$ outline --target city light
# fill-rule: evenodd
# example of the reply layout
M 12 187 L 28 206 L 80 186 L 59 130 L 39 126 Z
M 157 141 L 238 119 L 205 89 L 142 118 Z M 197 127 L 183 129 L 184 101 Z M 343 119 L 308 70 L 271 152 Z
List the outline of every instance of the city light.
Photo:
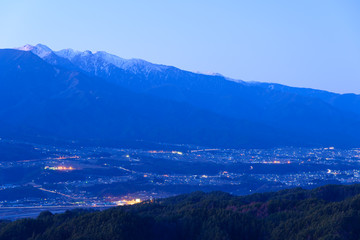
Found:
M 127 200 L 123 199 L 125 200 L 120 200 L 116 202 L 115 201 L 116 205 L 121 206 L 128 205 L 132 205 L 141 203 L 141 199 L 137 198 L 138 199 Z
M 64 166 L 57 166 L 53 167 L 45 166 L 45 168 L 43 169 L 62 171 L 71 171 L 76 169 L 71 166 L 68 167 Z

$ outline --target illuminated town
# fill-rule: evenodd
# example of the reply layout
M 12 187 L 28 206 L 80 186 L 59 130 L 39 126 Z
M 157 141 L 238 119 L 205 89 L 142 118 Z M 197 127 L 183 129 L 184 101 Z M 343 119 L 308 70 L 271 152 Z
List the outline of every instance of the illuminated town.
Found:
M 272 191 L 292 187 L 311 188 L 326 184 L 347 184 L 360 182 L 360 149 L 338 149 L 333 147 L 315 148 L 240 149 L 210 149 L 187 145 L 166 145 L 163 150 L 89 147 L 64 147 L 33 144 L 33 149 L 37 151 L 41 157 L 32 159 L 21 159 L 14 161 L 1 161 L 0 166 L 1 175 L 0 184 L 0 213 L 3 218 L 16 218 L 38 214 L 39 210 L 50 209 L 55 212 L 75 208 L 93 208 L 100 209 L 116 206 L 138 204 L 142 202 L 194 191 L 212 191 L 219 190 L 238 195 L 260 192 Z M 23 214 L 17 214 L 17 210 L 21 210 Z

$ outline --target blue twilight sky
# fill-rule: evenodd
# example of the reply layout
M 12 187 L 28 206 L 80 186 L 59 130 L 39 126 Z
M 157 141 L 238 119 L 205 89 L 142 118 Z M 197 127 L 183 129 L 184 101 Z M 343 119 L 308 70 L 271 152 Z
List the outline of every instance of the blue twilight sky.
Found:
M 293 86 L 317 88 L 338 92 L 351 92 L 360 93 L 360 1 L 356 0 L 272 0 L 250 0 L 246 1 L 234 0 L 133 0 L 129 1 L 113 0 L 93 1 L 89 0 L 0 0 L 0 48 L 16 47 L 21 45 L 42 43 L 55 50 L 70 48 L 81 50 L 104 50 L 124 58 L 141 58 L 152 62 L 175 66 L 189 71 L 216 72 L 234 78 L 249 81 L 275 82 Z

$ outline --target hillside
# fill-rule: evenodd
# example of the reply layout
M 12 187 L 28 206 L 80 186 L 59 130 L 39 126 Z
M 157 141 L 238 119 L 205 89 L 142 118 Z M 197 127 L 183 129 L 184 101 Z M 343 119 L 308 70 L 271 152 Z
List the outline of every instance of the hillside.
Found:
M 240 197 L 221 192 L 214 192 L 208 193 L 198 192 L 165 199 L 161 199 L 132 206 L 112 208 L 101 212 L 83 211 L 76 210 L 54 215 L 49 212 L 42 212 L 37 219 L 24 219 L 13 222 L 6 222 L 0 223 L 0 240 L 29 239 L 33 240 L 47 239 L 51 240 L 84 239 L 359 239 L 360 231 L 358 227 L 360 223 L 360 185 L 341 186 L 337 185 L 328 185 L 313 190 L 293 189 L 270 193 L 257 194 Z

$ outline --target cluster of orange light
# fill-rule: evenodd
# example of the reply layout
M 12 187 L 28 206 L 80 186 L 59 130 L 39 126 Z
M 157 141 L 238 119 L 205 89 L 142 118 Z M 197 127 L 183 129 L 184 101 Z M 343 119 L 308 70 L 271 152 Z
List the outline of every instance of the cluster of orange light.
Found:
M 74 170 L 76 169 L 71 166 L 68 167 L 64 166 L 58 166 L 52 167 L 46 166 L 45 169 L 55 170 L 64 171 L 69 171 Z
M 141 199 L 134 199 L 130 200 L 121 200 L 115 203 L 120 206 L 127 205 L 132 205 L 136 204 L 141 203 Z
M 57 170 L 74 170 L 74 168 L 70 166 L 71 167 L 59 166 L 58 165 Z

